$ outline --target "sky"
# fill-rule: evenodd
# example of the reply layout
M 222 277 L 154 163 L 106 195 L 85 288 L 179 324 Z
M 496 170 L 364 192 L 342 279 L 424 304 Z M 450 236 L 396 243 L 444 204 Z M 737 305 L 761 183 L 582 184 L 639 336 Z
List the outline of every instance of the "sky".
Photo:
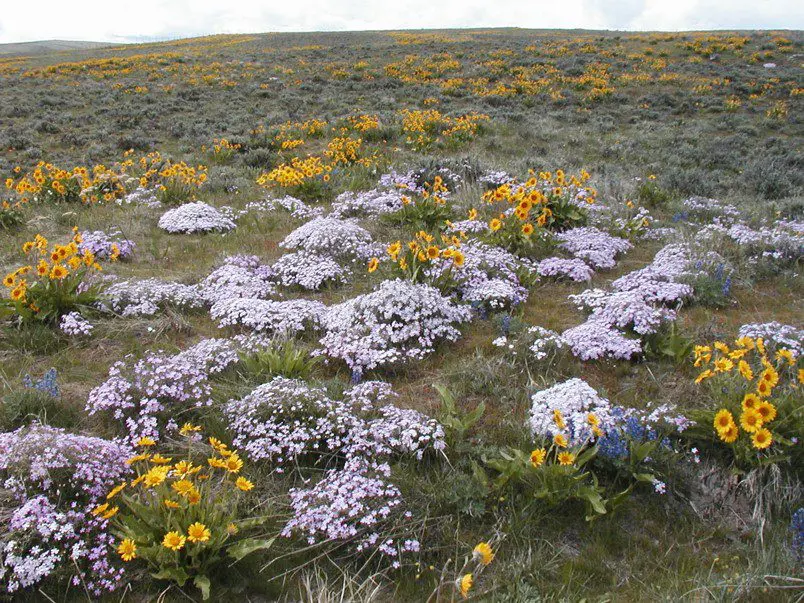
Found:
M 38 0 L 35 6 L 22 0 L 2 0 L 0 8 L 0 43 L 55 39 L 122 43 L 170 39 L 224 33 L 328 31 L 486 27 L 559 28 L 673 31 L 723 29 L 804 29 L 804 0 L 395 0 L 180 0 L 139 0 L 124 3 L 105 0 Z

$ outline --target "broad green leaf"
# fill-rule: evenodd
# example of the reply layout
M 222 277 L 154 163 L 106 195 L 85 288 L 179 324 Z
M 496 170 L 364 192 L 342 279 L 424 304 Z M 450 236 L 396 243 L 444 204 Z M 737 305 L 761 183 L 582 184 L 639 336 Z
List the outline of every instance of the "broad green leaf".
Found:
M 187 574 L 182 568 L 176 567 L 167 567 L 160 570 L 161 571 L 151 574 L 154 578 L 162 580 L 170 580 L 176 582 L 179 586 L 183 586 L 186 582 L 189 576 Z
M 267 550 L 273 545 L 275 538 L 269 539 L 244 539 L 228 547 L 228 555 L 238 561 L 250 554 L 258 550 Z
M 193 581 L 196 587 L 201 591 L 203 600 L 208 600 L 210 595 L 210 589 L 211 585 L 208 577 L 204 575 L 196 575 Z

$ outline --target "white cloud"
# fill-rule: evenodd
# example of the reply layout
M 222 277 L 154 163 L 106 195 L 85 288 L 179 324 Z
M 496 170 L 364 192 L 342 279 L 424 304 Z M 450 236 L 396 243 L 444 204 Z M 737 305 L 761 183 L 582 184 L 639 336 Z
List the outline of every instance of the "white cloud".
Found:
M 31 4 L 17 0 L 5 0 L 0 15 L 0 43 L 49 39 L 92 40 L 114 42 L 171 38 L 218 33 L 248 33 L 278 31 L 321 31 L 383 29 L 426 29 L 468 27 L 500 27 L 659 30 L 720 29 L 804 29 L 804 3 L 794 0 L 560 0 L 406 0 L 391 2 L 376 0 L 216 0 L 141 0 L 131 3 L 111 3 L 107 0 L 40 0 L 33 11 Z

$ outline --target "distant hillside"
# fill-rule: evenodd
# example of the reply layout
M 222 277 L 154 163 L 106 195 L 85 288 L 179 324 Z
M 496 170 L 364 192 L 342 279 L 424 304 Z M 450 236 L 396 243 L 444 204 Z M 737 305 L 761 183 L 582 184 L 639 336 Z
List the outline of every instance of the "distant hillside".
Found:
M 82 50 L 107 47 L 113 45 L 108 43 L 84 41 L 46 40 L 44 41 L 37 41 L 16 43 L 0 44 L 0 56 L 22 55 L 27 56 L 74 50 Z

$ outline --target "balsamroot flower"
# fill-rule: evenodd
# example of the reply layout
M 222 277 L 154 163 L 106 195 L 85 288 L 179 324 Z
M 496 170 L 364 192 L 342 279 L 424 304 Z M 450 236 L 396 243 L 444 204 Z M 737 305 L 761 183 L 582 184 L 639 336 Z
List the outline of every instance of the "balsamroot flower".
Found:
M 120 544 L 117 549 L 118 553 L 123 560 L 127 562 L 132 560 L 137 557 L 136 553 L 137 549 L 136 545 L 132 539 L 126 537 Z
M 203 524 L 199 522 L 196 522 L 188 526 L 187 531 L 187 540 L 194 543 L 204 542 L 209 541 L 211 534 L 210 530 Z
M 173 551 L 178 551 L 184 547 L 186 541 L 186 537 L 182 535 L 177 531 L 171 531 L 166 533 L 162 541 L 162 546 L 169 549 Z
M 493 560 L 495 555 L 490 545 L 485 542 L 480 542 L 473 548 L 473 559 L 483 565 L 489 565 Z

